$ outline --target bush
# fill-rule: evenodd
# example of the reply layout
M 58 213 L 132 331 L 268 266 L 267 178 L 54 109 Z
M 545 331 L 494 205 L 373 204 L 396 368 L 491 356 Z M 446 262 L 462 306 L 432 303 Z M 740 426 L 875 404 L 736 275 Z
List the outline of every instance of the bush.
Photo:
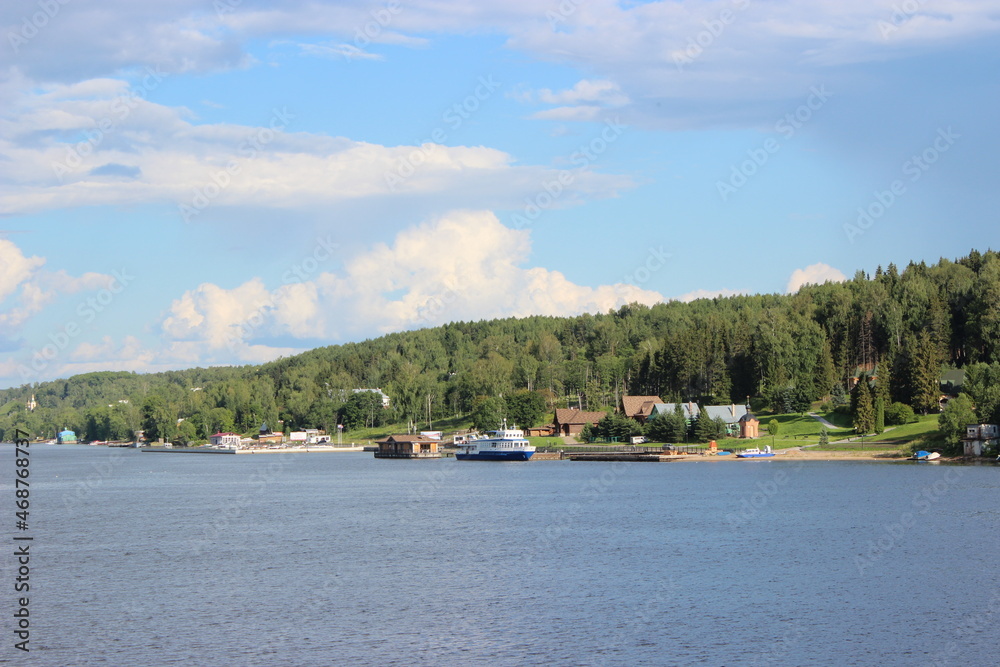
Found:
M 915 418 L 914 410 L 909 405 L 899 402 L 894 402 L 885 409 L 885 425 L 901 425 L 913 422 Z

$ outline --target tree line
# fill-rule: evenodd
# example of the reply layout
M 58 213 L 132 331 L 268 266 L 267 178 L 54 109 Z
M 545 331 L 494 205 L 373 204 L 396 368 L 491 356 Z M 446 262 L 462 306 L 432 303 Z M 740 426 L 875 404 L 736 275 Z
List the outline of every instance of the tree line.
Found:
M 576 407 L 591 411 L 615 408 L 624 394 L 658 395 L 667 402 L 742 403 L 750 396 L 756 405 L 784 412 L 823 398 L 850 404 L 874 422 L 905 406 L 921 414 L 937 410 L 940 374 L 945 367 L 976 368 L 973 385 L 994 387 L 992 374 L 1000 364 L 1000 257 L 995 251 L 973 251 L 960 259 L 878 268 L 872 276 L 859 270 L 850 281 L 803 286 L 796 294 L 768 294 L 625 306 L 606 313 L 564 317 L 530 317 L 454 323 L 314 350 L 258 366 L 202 368 L 151 374 L 102 371 L 0 391 L 0 437 L 10 440 L 14 427 L 50 437 L 62 427 L 74 429 L 84 439 L 128 439 L 137 428 L 170 439 L 203 439 L 216 430 L 255 431 L 263 421 L 276 430 L 358 428 L 401 423 L 411 430 L 428 428 L 442 419 L 477 417 L 476 422 L 518 412 L 519 420 L 547 421 L 555 407 Z M 999 418 L 991 387 L 975 404 L 982 417 Z M 357 388 L 379 388 L 392 398 L 389 409 L 373 402 L 377 394 L 355 394 Z M 24 406 L 33 393 L 39 406 L 31 412 Z M 523 405 L 545 405 L 540 417 Z

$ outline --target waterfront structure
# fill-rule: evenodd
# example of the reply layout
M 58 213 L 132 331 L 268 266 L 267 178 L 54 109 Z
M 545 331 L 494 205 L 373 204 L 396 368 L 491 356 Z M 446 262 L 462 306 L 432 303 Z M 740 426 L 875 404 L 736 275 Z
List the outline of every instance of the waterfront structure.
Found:
M 77 444 L 78 440 L 76 435 L 74 431 L 67 429 L 65 429 L 57 434 L 57 444 Z
M 963 454 L 966 456 L 982 456 L 986 448 L 991 445 L 996 446 L 1000 438 L 1000 426 L 993 424 L 970 424 L 966 426 L 966 435 L 962 438 L 963 448 Z
M 377 441 L 378 449 L 374 454 L 375 458 L 437 458 L 441 456 L 439 449 L 439 441 L 422 435 L 391 435 L 384 439 Z
M 220 432 L 210 436 L 209 440 L 211 445 L 217 447 L 227 447 L 235 449 L 239 447 L 241 443 L 241 437 L 237 434 L 229 432 Z

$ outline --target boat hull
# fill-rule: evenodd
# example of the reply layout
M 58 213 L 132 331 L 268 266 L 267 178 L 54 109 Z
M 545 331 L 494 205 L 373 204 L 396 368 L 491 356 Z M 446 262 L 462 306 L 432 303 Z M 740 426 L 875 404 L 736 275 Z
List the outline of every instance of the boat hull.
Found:
M 502 451 L 482 451 L 474 453 L 456 453 L 455 457 L 458 460 L 500 461 L 526 461 L 530 459 L 534 452 L 532 451 L 512 451 L 508 452 Z
M 736 454 L 736 458 L 760 458 L 773 457 L 775 453 L 766 453 L 748 454 L 744 454 Z

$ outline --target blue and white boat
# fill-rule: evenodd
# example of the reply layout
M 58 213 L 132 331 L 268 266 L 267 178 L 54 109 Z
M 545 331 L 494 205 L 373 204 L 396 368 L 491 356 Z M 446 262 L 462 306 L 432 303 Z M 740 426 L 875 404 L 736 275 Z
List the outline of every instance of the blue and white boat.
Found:
M 736 458 L 754 458 L 773 457 L 774 455 L 770 446 L 765 446 L 763 451 L 758 448 L 750 448 L 736 454 Z
M 456 460 L 520 461 L 527 461 L 535 453 L 535 447 L 526 440 L 522 430 L 516 428 L 508 428 L 505 421 L 499 430 L 489 432 L 485 435 L 472 437 L 464 443 L 459 445 L 456 454 Z

